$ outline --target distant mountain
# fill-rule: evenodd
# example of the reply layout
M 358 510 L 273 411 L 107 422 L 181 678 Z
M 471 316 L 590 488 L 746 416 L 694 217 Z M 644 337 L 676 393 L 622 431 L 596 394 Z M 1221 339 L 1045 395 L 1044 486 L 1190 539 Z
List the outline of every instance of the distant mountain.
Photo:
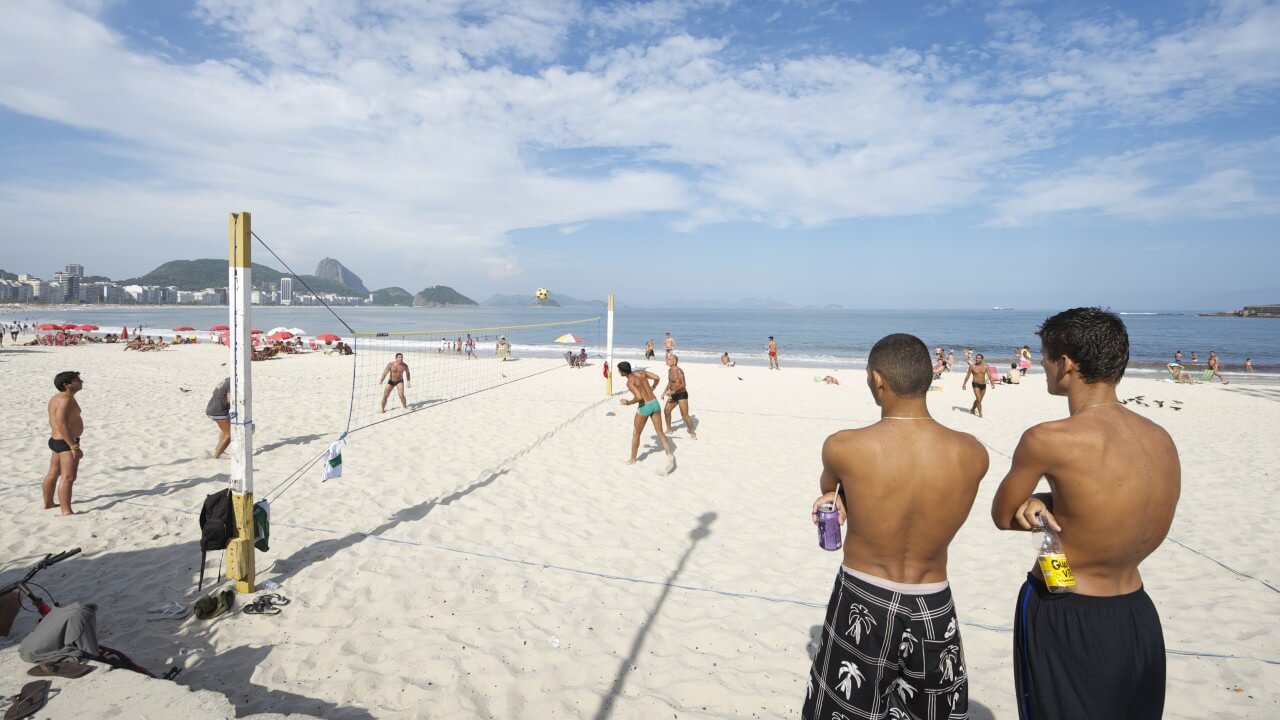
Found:
M 326 257 L 319 262 L 314 273 L 315 276 L 323 279 L 336 281 L 352 289 L 367 295 L 369 291 L 364 285 L 360 277 L 346 267 L 336 259 Z
M 17 281 L 17 274 L 10 273 L 0 269 L 0 279 Z
M 414 302 L 414 296 L 410 293 L 402 288 L 393 286 L 374 291 L 371 293 L 373 297 L 373 304 L 381 306 L 411 306 Z
M 599 300 L 582 300 L 554 292 L 549 292 L 548 300 L 540 303 L 531 295 L 506 295 L 496 294 L 491 296 L 481 304 L 490 307 L 554 307 L 577 308 L 607 308 L 607 302 Z
M 119 281 L 120 285 L 149 285 L 174 286 L 180 290 L 195 291 L 211 288 L 227 287 L 228 268 L 226 259 L 200 259 L 196 260 L 176 260 L 165 263 L 143 276 Z M 368 291 L 357 290 L 337 281 L 303 274 L 293 288 L 295 292 L 306 292 L 303 282 L 317 293 L 327 293 L 347 297 L 367 297 Z M 253 263 L 252 268 L 254 285 L 259 287 L 268 286 L 278 287 L 279 281 L 285 274 L 264 265 Z
M 479 304 L 447 286 L 433 286 L 423 289 L 414 296 L 412 304 L 416 307 L 441 307 L 474 306 Z

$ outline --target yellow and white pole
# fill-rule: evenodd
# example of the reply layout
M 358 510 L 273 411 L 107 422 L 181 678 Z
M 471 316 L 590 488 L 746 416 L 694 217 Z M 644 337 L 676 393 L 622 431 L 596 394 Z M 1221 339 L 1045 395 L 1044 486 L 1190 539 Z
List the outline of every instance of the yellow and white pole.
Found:
M 606 380 L 606 396 L 612 396 L 612 379 L 615 371 L 613 361 L 614 316 L 614 294 L 608 294 L 607 319 L 606 358 L 606 363 L 609 370 Z
M 238 536 L 229 543 L 226 550 L 227 577 L 235 581 L 236 593 L 251 593 L 255 591 L 255 570 L 253 504 L 253 439 L 250 324 L 252 278 L 251 249 L 251 215 L 247 211 L 229 215 L 229 261 L 228 292 L 230 336 L 230 365 L 233 375 L 231 412 L 233 475 L 232 505 L 235 513 Z

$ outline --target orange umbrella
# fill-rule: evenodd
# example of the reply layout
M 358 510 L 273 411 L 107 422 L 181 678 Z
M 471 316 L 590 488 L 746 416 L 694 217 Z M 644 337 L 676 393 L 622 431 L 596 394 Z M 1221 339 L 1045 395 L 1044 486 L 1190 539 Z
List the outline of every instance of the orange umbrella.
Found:
M 95 331 L 99 330 L 99 326 L 91 324 L 80 325 L 78 329 L 82 331 Z
M 174 331 L 194 331 L 195 328 L 188 325 L 182 325 L 173 328 Z
M 286 331 L 278 331 L 280 332 L 273 333 L 267 336 L 268 340 L 277 341 L 288 340 L 295 336 L 291 333 Z
M 336 342 L 340 340 L 340 337 L 332 333 L 325 333 L 320 335 L 316 336 L 316 340 L 318 340 L 327 343 Z
M 62 329 L 60 325 L 49 323 L 44 323 L 36 326 L 36 330 L 58 330 Z
M 228 331 L 229 327 L 223 324 L 219 324 L 211 327 L 209 329 L 210 332 L 224 331 Z
M 60 329 L 65 330 L 73 330 L 78 329 L 79 326 L 73 323 L 68 323 L 61 326 L 60 325 Z

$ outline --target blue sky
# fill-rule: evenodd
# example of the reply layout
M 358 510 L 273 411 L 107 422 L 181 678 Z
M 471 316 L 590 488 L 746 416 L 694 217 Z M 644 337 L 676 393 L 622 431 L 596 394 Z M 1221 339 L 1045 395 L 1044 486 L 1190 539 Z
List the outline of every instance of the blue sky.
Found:
M 1097 303 L 1131 310 L 1217 308 L 1280 301 L 1280 42 L 1280 4 L 1250 0 L 1110 4 L 959 0 L 922 2 L 744 2 L 672 0 L 632 3 L 364 0 L 53 0 L 9 5 L 0 33 L 0 210 L 5 219 L 0 268 L 46 276 L 71 261 L 94 273 L 124 278 L 174 258 L 224 257 L 226 213 L 250 209 L 257 232 L 299 270 L 336 256 L 373 287 L 447 284 L 477 299 L 544 286 L 573 296 L 649 304 L 768 296 L 795 304 L 840 304 L 850 307 L 1055 307 Z

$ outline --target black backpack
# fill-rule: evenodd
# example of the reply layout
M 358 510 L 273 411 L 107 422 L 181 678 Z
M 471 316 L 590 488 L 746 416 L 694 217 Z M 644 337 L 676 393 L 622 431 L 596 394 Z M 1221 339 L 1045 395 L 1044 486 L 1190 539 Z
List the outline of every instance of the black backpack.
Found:
M 238 537 L 234 509 L 231 502 L 232 492 L 229 488 L 206 496 L 199 518 L 201 532 L 200 548 L 202 553 L 200 579 L 199 583 L 202 590 L 206 553 L 211 550 L 224 550 L 232 539 Z

